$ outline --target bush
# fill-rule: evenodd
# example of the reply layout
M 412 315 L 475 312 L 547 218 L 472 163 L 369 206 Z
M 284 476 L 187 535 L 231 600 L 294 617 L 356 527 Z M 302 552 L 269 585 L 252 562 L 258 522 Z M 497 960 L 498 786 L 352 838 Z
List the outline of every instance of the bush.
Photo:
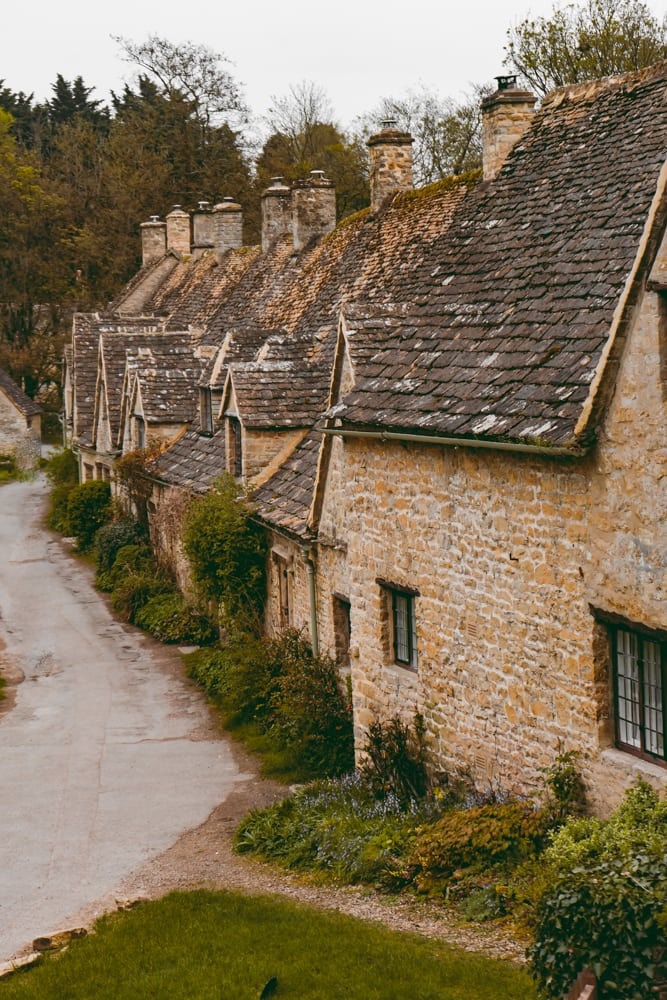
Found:
M 451 809 L 436 823 L 420 834 L 408 859 L 407 878 L 422 892 L 440 892 L 460 881 L 470 881 L 471 877 L 501 865 L 515 864 L 521 860 L 536 854 L 542 846 L 548 830 L 548 814 L 543 810 L 536 810 L 530 803 L 509 800 L 505 802 L 493 802 L 467 809 Z
M 597 977 L 601 994 L 608 1000 L 644 1000 L 652 994 L 652 987 L 667 976 L 667 956 L 665 946 L 665 932 L 667 928 L 667 857 L 640 854 L 629 861 L 606 860 L 575 869 L 560 879 L 543 899 L 539 908 L 536 941 L 529 951 L 533 974 L 545 996 L 551 1000 L 561 1000 L 583 968 L 591 967 Z
M 271 726 L 276 738 L 292 751 L 307 774 L 336 776 L 346 773 L 354 769 L 354 746 L 350 695 L 343 690 L 337 665 L 332 658 L 324 656 L 313 656 L 309 645 L 301 635 L 293 630 L 289 630 L 279 638 L 268 643 L 270 656 L 280 663 L 276 685 L 271 702 L 272 717 Z
M 650 994 L 650 986 L 658 976 L 666 977 L 665 956 L 661 953 L 667 921 L 667 805 L 647 783 L 639 780 L 628 792 L 608 822 L 592 818 L 573 818 L 554 834 L 541 859 L 538 898 L 532 923 L 536 941 L 530 952 L 534 974 L 548 998 L 560 997 L 582 968 L 589 964 L 597 974 L 606 1000 L 638 1000 Z
M 75 485 L 78 483 L 78 463 L 76 457 L 71 449 L 65 449 L 56 452 L 48 459 L 45 465 L 45 472 L 50 481 L 54 486 L 66 484 Z
M 50 503 L 46 521 L 48 527 L 52 530 L 66 535 L 70 534 L 70 528 L 68 516 L 68 504 L 69 496 L 74 487 L 78 485 L 78 463 L 71 449 L 66 449 L 53 454 L 44 465 L 45 472 L 52 485 L 50 496 Z
M 95 547 L 98 569 L 98 573 L 104 573 L 111 569 L 121 548 L 140 543 L 143 539 L 142 529 L 138 523 L 128 518 L 122 518 L 100 528 L 95 535 Z
M 70 493 L 67 502 L 67 519 L 71 533 L 76 539 L 79 551 L 86 551 L 91 548 L 96 534 L 100 527 L 109 521 L 113 513 L 109 483 L 101 480 L 94 480 L 74 486 Z
M 222 606 L 223 618 L 227 625 L 245 632 L 251 629 L 257 631 L 264 602 L 266 584 L 265 580 L 266 540 L 264 532 L 250 520 L 250 505 L 242 487 L 228 474 L 219 479 L 210 493 L 194 499 L 185 517 L 183 539 L 195 583 L 204 599 Z
M 275 756 L 280 768 L 299 780 L 344 773 L 354 767 L 354 754 L 351 710 L 348 696 L 342 688 L 335 662 L 326 657 L 314 657 L 306 640 L 296 631 L 288 630 L 275 639 L 259 639 L 252 634 L 237 633 L 219 649 L 198 653 L 187 661 L 190 675 L 200 682 L 223 710 L 228 728 L 249 727 L 249 731 L 265 735 L 264 748 Z
M 427 754 L 423 717 L 416 713 L 412 732 L 397 716 L 385 722 L 376 721 L 370 725 L 362 753 L 361 773 L 379 798 L 391 790 L 404 803 L 423 797 L 428 789 Z
M 218 632 L 211 622 L 194 607 L 186 601 L 180 592 L 170 592 L 151 597 L 134 615 L 134 623 L 149 632 L 160 641 L 167 643 L 190 643 L 200 645 L 205 645 L 215 641 L 218 637 Z

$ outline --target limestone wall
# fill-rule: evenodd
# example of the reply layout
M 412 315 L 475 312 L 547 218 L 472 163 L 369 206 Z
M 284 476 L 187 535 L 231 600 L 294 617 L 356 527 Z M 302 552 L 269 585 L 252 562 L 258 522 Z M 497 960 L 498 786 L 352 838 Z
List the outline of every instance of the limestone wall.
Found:
M 590 608 L 617 613 L 652 628 L 667 628 L 665 569 L 667 564 L 666 441 L 658 297 L 648 292 L 630 336 L 613 399 L 597 449 L 584 459 L 553 459 L 494 451 L 354 439 L 335 439 L 321 525 L 319 600 L 321 645 L 331 647 L 332 626 L 326 595 L 345 590 L 351 602 L 352 665 L 355 717 L 358 737 L 376 715 L 424 713 L 434 750 L 443 765 L 468 765 L 480 782 L 496 778 L 506 786 L 526 791 L 541 781 L 540 769 L 552 762 L 559 749 L 579 749 L 594 804 L 601 812 L 611 807 L 637 772 L 663 784 L 667 770 L 613 749 L 608 641 Z M 419 591 L 416 606 L 419 663 L 417 673 L 392 663 L 386 595 L 378 579 Z
M 0 454 L 10 454 L 15 456 L 18 464 L 24 468 L 29 468 L 35 465 L 41 453 L 41 419 L 39 415 L 32 416 L 28 419 L 16 408 L 4 394 L 0 393 Z

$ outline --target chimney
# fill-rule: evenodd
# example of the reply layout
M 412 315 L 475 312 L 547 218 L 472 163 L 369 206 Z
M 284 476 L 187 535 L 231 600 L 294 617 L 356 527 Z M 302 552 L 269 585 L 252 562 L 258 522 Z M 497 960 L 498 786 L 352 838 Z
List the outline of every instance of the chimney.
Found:
M 192 214 L 193 254 L 199 257 L 205 249 L 211 249 L 214 245 L 214 215 L 210 208 L 210 203 L 206 201 L 200 201 L 197 208 Z
M 141 224 L 140 228 L 141 232 L 142 254 L 142 267 L 161 257 L 166 253 L 166 222 L 160 222 L 158 216 L 151 216 L 150 221 Z
M 261 240 L 262 252 L 266 252 L 278 238 L 292 231 L 291 190 L 283 182 L 283 177 L 274 177 L 270 187 L 263 192 L 261 198 L 261 211 L 262 221 Z
M 242 231 L 242 208 L 240 204 L 235 203 L 231 197 L 225 197 L 221 203 L 215 205 L 213 210 L 214 226 L 214 244 L 216 256 L 219 257 L 228 250 L 240 248 L 243 244 Z
M 189 254 L 191 249 L 190 244 L 190 218 L 187 212 L 183 211 L 180 205 L 176 205 L 173 209 L 166 217 L 167 250 L 180 254 Z
M 389 196 L 413 188 L 412 163 L 412 146 L 413 140 L 409 133 L 399 130 L 394 119 L 386 119 L 381 124 L 381 131 L 370 137 L 367 143 L 369 149 L 370 169 L 371 212 L 376 213 Z
M 294 250 L 300 250 L 313 239 L 332 231 L 336 225 L 336 201 L 334 184 L 324 177 L 324 171 L 312 170 L 307 180 L 298 182 L 292 193 L 292 227 Z
M 515 75 L 495 77 L 498 83 L 497 91 L 482 101 L 483 171 L 483 180 L 491 180 L 496 177 L 513 148 L 520 139 L 531 123 L 537 98 L 529 91 L 518 89 Z

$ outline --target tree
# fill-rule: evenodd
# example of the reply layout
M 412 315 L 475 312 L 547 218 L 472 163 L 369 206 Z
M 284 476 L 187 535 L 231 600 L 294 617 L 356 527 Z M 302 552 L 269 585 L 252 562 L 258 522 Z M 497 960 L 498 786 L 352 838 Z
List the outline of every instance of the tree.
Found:
M 551 18 L 527 18 L 507 32 L 505 65 L 519 73 L 536 93 L 542 96 L 555 87 L 637 70 L 667 58 L 667 16 L 661 24 L 642 0 L 586 0 L 580 7 L 573 4 L 555 9 Z
M 461 103 L 423 88 L 418 91 L 408 91 L 404 96 L 384 98 L 376 109 L 362 118 L 359 123 L 361 133 L 366 139 L 375 132 L 383 119 L 394 119 L 400 128 L 410 133 L 414 140 L 413 153 L 414 182 L 419 186 L 481 167 L 481 100 L 489 88 L 476 85 L 470 94 Z
M 145 42 L 139 43 L 120 37 L 115 37 L 125 54 L 126 59 L 147 72 L 168 99 L 185 101 L 189 104 L 197 121 L 206 129 L 222 122 L 239 122 L 245 119 L 246 109 L 239 87 L 231 75 L 222 64 L 229 62 L 224 56 L 201 44 L 197 45 L 190 42 L 176 44 L 152 34 Z
M 366 206 L 369 201 L 367 156 L 362 142 L 356 137 L 347 137 L 332 120 L 331 105 L 324 90 L 312 82 L 305 82 L 290 86 L 288 93 L 281 97 L 273 96 L 267 121 L 272 131 L 256 162 L 257 185 L 260 190 L 266 187 L 274 176 L 282 176 L 288 184 L 308 177 L 311 170 L 322 169 L 335 186 L 338 218 L 342 218 Z
M 70 239 L 64 204 L 45 181 L 34 158 L 20 147 L 12 133 L 13 117 L 0 109 L 0 363 L 32 398 L 45 387 L 58 381 L 64 323 L 64 306 L 71 292 L 73 277 L 71 266 Z

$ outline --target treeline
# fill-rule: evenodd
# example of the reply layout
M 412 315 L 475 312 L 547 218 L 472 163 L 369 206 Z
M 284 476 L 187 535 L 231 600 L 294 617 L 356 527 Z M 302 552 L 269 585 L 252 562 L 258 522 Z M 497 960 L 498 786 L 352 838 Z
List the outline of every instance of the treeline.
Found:
M 33 397 L 55 413 L 59 410 L 62 345 L 73 311 L 103 307 L 138 268 L 140 252 L 139 225 L 153 214 L 163 217 L 176 203 L 188 207 L 230 196 L 243 205 L 246 243 L 259 240 L 261 193 L 276 175 L 292 182 L 319 168 L 335 183 L 339 219 L 369 204 L 366 139 L 386 117 L 414 135 L 415 182 L 420 185 L 478 167 L 481 157 L 479 103 L 487 88 L 476 85 L 461 102 L 421 89 L 383 99 L 377 107 L 360 116 L 349 131 L 340 127 L 324 91 L 314 83 L 302 82 L 274 100 L 262 123 L 253 122 L 224 57 L 199 44 L 176 45 L 155 35 L 141 44 L 117 38 L 123 57 L 136 68 L 136 78 L 106 104 L 94 96 L 94 87 L 79 78 L 56 77 L 49 100 L 39 101 L 0 80 L 0 364 Z M 553 85 L 635 69 L 666 57 L 665 29 L 640 0 L 587 0 L 579 7 L 565 6 L 549 19 L 526 20 L 508 32 L 505 63 L 540 94 Z

